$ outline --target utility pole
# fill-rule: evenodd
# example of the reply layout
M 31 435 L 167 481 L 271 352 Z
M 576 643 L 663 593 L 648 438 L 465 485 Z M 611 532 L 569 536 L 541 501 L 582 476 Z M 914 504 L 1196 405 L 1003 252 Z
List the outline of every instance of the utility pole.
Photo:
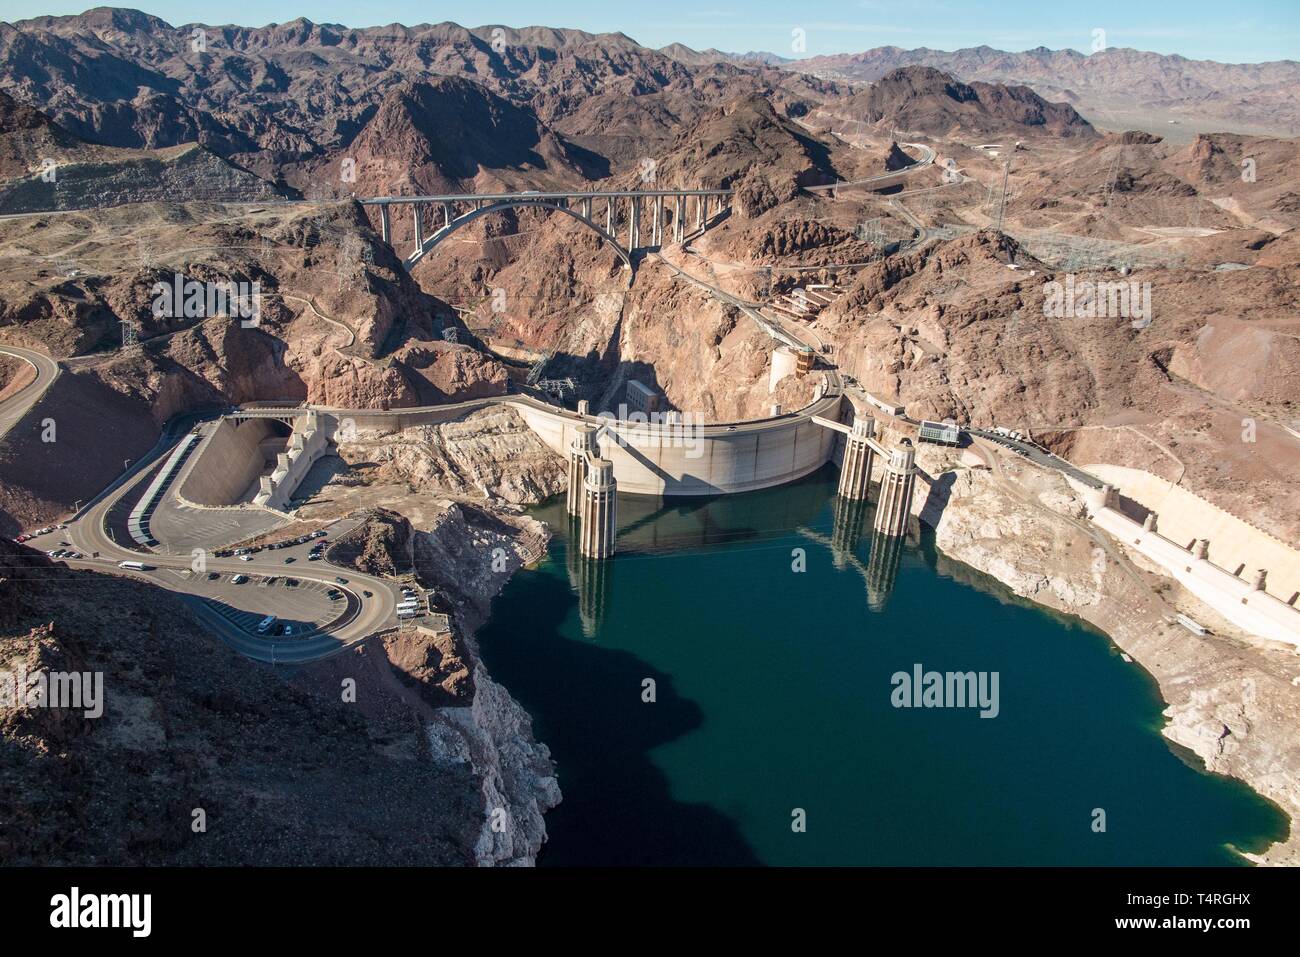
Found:
M 1004 165 L 1004 173 L 1002 185 L 1002 193 L 997 217 L 996 230 L 1000 236 L 1002 233 L 1002 224 L 1007 195 L 1007 188 L 1010 160 L 1008 159 Z

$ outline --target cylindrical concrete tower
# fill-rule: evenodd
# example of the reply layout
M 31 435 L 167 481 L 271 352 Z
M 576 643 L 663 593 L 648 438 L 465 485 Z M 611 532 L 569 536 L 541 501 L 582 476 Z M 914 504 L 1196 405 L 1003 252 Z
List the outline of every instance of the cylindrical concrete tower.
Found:
M 586 476 L 587 453 L 598 455 L 597 430 L 593 425 L 581 424 L 576 427 L 576 435 L 570 446 L 568 484 L 566 506 L 569 515 L 576 516 L 580 514 L 583 489 Z
M 875 420 L 870 415 L 856 416 L 851 433 L 846 436 L 838 490 L 839 497 L 851 500 L 866 500 L 868 496 L 874 453 L 868 441 L 875 433 Z
M 588 464 L 587 473 L 583 487 L 580 538 L 582 555 L 589 558 L 603 559 L 614 555 L 616 536 L 616 498 L 617 486 L 613 473 L 613 463 L 605 459 L 592 459 Z
M 904 438 L 891 451 L 888 459 L 884 464 L 874 523 L 875 530 L 885 535 L 900 536 L 906 532 L 915 481 L 915 452 L 910 439 Z

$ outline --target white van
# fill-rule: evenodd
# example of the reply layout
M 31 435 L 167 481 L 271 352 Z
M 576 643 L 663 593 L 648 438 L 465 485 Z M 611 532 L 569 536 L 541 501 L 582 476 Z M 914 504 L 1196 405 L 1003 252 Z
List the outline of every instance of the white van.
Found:
M 276 616 L 272 615 L 268 615 L 257 625 L 257 632 L 260 634 L 264 634 L 273 626 L 276 621 Z

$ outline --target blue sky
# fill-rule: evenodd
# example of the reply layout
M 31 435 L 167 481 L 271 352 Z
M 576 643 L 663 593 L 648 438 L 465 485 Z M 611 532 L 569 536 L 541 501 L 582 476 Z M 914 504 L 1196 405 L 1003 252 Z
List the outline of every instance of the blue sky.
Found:
M 397 22 L 409 24 L 450 20 L 469 26 L 492 24 L 573 27 L 595 32 L 620 31 L 651 47 L 678 41 L 696 48 L 714 47 L 728 51 L 767 50 L 789 56 L 859 51 L 882 45 L 952 49 L 983 44 L 1014 51 L 1036 47 L 1090 49 L 1095 28 L 1104 30 L 1107 44 L 1230 62 L 1300 59 L 1300 3 L 1295 0 L 1251 0 L 1242 4 L 1211 0 L 1093 0 L 1058 4 L 1045 0 L 1004 0 L 996 3 L 962 0 L 656 0 L 617 3 L 585 0 L 481 0 L 422 3 L 411 0 L 275 0 L 237 5 L 211 0 L 144 0 L 135 6 L 175 24 L 195 22 L 257 26 L 305 16 L 314 21 L 360 26 Z M 59 0 L 5 0 L 3 17 L 12 20 L 38 15 L 80 13 L 88 3 Z M 792 51 L 792 31 L 797 27 L 806 33 L 806 53 Z

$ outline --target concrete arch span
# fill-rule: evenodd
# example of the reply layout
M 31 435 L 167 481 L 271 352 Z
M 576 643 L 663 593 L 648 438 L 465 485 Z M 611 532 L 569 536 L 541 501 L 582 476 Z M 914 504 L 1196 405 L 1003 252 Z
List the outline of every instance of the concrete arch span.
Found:
M 472 210 L 456 218 L 431 235 L 422 245 L 405 260 L 408 269 L 412 268 L 441 242 L 458 229 L 484 216 L 510 209 L 526 207 L 541 208 L 565 213 L 595 232 L 612 247 L 629 270 L 633 269 L 632 255 L 615 238 L 582 213 L 559 203 L 533 199 L 511 199 L 492 202 Z

